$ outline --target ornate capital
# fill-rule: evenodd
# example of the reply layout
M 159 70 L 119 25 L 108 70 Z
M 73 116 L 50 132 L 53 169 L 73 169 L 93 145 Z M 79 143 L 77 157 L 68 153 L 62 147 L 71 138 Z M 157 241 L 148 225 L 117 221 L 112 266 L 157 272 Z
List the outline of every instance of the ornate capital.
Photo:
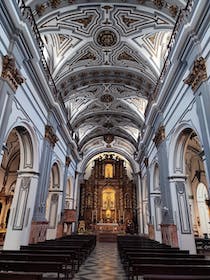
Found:
M 196 91 L 200 84 L 207 79 L 207 72 L 205 60 L 203 57 L 201 57 L 195 60 L 193 68 L 191 72 L 188 76 L 184 81 L 184 83 L 190 85 L 193 91 Z
M 69 156 L 66 156 L 65 166 L 66 164 L 67 168 L 70 164 L 71 162 L 71 160 Z
M 45 139 L 46 139 L 52 144 L 53 148 L 58 140 L 58 138 L 54 132 L 54 130 L 52 126 L 46 125 L 45 128 Z
M 165 138 L 165 128 L 164 126 L 160 126 L 157 131 L 153 140 L 153 141 L 155 144 L 157 148 L 164 140 Z
M 16 91 L 19 85 L 21 85 L 25 80 L 24 78 L 17 69 L 15 65 L 15 60 L 13 57 L 9 57 L 8 55 L 2 57 L 2 61 L 0 62 L 1 66 L 0 76 L 9 83 L 13 90 Z

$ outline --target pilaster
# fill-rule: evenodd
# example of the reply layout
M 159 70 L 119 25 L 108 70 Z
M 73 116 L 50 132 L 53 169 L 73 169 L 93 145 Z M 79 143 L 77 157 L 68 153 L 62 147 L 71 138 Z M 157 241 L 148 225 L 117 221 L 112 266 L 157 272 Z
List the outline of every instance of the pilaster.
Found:
M 18 86 L 22 84 L 25 80 L 24 79 L 21 75 L 19 71 L 16 67 L 14 58 L 7 55 L 3 56 L 0 56 L 0 152 L 2 148 L 5 137 L 6 130 L 10 114 L 11 114 L 12 110 L 12 103 L 13 97 L 17 90 Z M 3 154 L 1 152 L 0 156 L 0 162 L 1 162 Z
M 177 231 L 176 225 L 174 224 L 173 213 L 171 194 L 168 177 L 169 177 L 168 163 L 167 150 L 165 138 L 165 128 L 162 124 L 157 130 L 157 131 L 153 140 L 156 146 L 157 150 L 159 166 L 160 178 L 161 204 L 161 211 L 162 221 L 161 225 L 162 241 L 163 243 L 176 247 L 178 246 L 178 242 Z
M 210 87 L 207 81 L 208 76 L 207 72 L 206 63 L 205 59 L 202 57 L 198 57 L 194 62 L 193 67 L 188 77 L 183 81 L 190 86 L 194 93 L 196 102 L 196 109 L 199 121 L 200 128 L 202 141 L 205 157 L 204 163 L 206 167 L 206 175 L 209 187 L 210 185 L 210 121 L 209 123 L 210 117 L 210 112 L 209 108 L 210 100 Z
M 39 221 L 45 220 L 45 215 L 46 201 L 49 187 L 49 183 L 51 166 L 52 155 L 55 144 L 58 140 L 58 139 L 53 130 L 52 126 L 46 125 L 45 128 L 45 138 L 44 138 L 42 154 L 41 161 L 40 170 L 39 187 L 38 189 L 35 209 L 34 216 L 34 220 Z

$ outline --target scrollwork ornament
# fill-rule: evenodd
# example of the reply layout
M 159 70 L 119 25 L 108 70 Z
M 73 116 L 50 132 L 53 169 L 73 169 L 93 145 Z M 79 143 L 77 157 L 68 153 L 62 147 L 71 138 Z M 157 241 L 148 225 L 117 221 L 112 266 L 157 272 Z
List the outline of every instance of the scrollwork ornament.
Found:
M 196 91 L 197 89 L 203 81 L 207 80 L 207 73 L 206 62 L 204 58 L 203 57 L 199 57 L 199 58 L 195 60 L 193 68 L 191 72 L 188 76 L 184 81 L 184 83 L 190 85 L 193 91 Z

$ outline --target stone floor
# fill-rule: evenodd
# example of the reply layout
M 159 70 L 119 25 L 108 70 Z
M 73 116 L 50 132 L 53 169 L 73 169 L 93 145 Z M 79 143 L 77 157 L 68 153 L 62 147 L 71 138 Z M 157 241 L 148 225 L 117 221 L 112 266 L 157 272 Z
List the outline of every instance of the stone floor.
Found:
M 73 280 L 124 280 L 126 279 L 124 271 L 119 258 L 117 247 L 117 243 L 112 243 L 98 242 L 94 250 L 84 263 L 80 268 L 79 272 L 76 274 Z

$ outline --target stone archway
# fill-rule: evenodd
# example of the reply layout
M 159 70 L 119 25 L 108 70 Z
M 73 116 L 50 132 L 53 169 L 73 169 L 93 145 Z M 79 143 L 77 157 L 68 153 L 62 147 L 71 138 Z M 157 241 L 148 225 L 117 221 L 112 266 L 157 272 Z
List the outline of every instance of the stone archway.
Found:
M 171 190 L 173 199 L 173 209 L 176 217 L 175 217 L 178 230 L 179 241 L 183 248 L 192 248 L 190 252 L 195 252 L 195 247 L 194 236 L 200 235 L 200 231 L 199 212 L 197 200 L 197 185 L 202 182 L 207 185 L 204 162 L 203 157 L 204 153 L 202 149 L 202 145 L 199 137 L 193 128 L 186 127 L 178 131 L 173 140 L 173 144 L 170 150 L 171 155 L 173 158 L 173 163 L 171 166 L 171 171 L 172 175 L 170 179 Z
M 34 143 L 35 139 L 32 139 L 31 132 L 23 126 L 18 126 L 13 128 L 8 135 L 4 149 L 4 153 L 1 164 L 0 173 L 0 179 L 2 182 L 2 187 L 0 193 L 0 201 L 2 204 L 1 217 L 0 215 L 1 225 L 1 241 L 4 245 L 4 249 L 13 249 L 18 248 L 22 244 L 27 244 L 28 242 L 31 222 L 35 200 L 36 189 L 37 187 L 38 174 L 35 169 L 37 165 L 35 162 L 34 152 L 35 148 Z

